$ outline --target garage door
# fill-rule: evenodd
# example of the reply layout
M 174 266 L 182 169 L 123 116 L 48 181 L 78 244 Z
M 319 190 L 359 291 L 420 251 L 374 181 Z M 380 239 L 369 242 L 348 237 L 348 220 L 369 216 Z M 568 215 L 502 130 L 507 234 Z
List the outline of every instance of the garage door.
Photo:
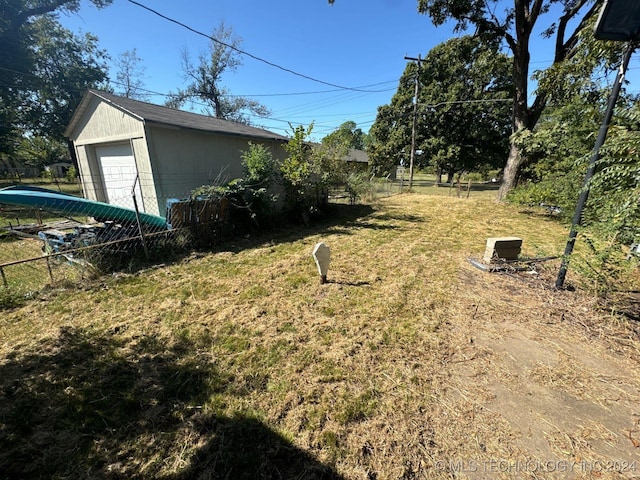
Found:
M 137 170 L 133 153 L 129 144 L 115 145 L 96 147 L 96 155 L 101 169 L 106 191 L 106 198 L 108 203 L 129 208 L 134 208 L 131 193 L 135 183 L 135 190 L 139 210 L 144 210 L 139 182 L 136 182 Z

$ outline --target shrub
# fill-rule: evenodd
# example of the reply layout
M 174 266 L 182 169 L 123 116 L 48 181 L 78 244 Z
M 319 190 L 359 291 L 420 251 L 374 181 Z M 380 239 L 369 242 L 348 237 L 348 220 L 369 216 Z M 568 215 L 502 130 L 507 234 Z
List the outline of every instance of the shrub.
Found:
M 270 224 L 274 214 L 274 206 L 277 196 L 270 190 L 277 175 L 277 165 L 269 149 L 262 145 L 249 142 L 249 150 L 242 152 L 244 176 L 227 182 L 223 184 L 201 186 L 191 192 L 192 197 L 206 197 L 216 199 L 227 198 L 234 210 L 234 223 L 237 228 L 243 230 L 253 227 L 260 227 Z
M 67 171 L 65 177 L 66 181 L 70 183 L 75 183 L 77 180 L 78 175 L 77 173 L 77 169 L 73 166 L 71 166 Z
M 349 193 L 350 204 L 353 205 L 366 194 L 371 192 L 371 188 L 368 175 L 361 173 L 352 173 L 346 176 L 346 185 L 345 185 L 348 195 Z

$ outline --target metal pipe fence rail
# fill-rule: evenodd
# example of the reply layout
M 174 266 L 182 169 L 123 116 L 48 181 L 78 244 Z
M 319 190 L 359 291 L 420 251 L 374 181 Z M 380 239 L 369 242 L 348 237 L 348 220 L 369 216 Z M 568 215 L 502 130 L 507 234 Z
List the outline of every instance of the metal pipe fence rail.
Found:
M 210 233 L 220 225 L 216 224 L 199 224 L 196 232 L 192 225 L 162 232 L 145 233 L 142 237 L 133 237 L 64 250 L 0 263 L 0 279 L 3 287 L 18 286 L 31 287 L 38 289 L 47 285 L 46 279 L 53 285 L 64 282 L 74 283 L 113 270 L 135 259 L 146 261 L 158 259 L 157 249 L 170 250 L 173 254 L 185 251 L 203 240 L 194 237 L 204 231 Z M 150 243 L 150 252 L 144 252 L 142 239 Z M 21 242 L 27 241 L 36 244 L 43 244 L 34 238 L 25 239 Z M 0 248 L 5 245 L 12 240 L 0 241 Z M 209 241 L 209 245 L 216 243 Z M 219 231 L 215 236 L 220 236 Z
M 209 247 L 217 244 L 229 228 L 229 206 L 226 199 L 191 200 L 176 202 L 172 210 L 172 226 L 162 219 L 137 212 L 114 212 L 100 205 L 92 205 L 82 210 L 75 204 L 67 205 L 65 198 L 59 203 L 50 205 L 45 209 L 1 205 L 0 213 L 0 288 L 11 288 L 26 292 L 37 291 L 49 284 L 76 283 L 99 274 L 122 269 L 137 263 L 159 260 L 169 255 L 184 252 L 199 247 Z M 80 216 L 88 222 L 79 221 Z

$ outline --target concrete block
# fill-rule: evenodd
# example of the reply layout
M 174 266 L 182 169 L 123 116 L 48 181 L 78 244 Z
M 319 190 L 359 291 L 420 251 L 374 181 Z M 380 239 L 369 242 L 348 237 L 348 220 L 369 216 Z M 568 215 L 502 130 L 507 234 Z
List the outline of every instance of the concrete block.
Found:
M 485 252 L 483 259 L 484 263 L 491 263 L 499 260 L 517 260 L 518 257 L 521 251 L 522 239 L 515 237 L 495 237 L 493 238 L 488 238 L 487 240 Z

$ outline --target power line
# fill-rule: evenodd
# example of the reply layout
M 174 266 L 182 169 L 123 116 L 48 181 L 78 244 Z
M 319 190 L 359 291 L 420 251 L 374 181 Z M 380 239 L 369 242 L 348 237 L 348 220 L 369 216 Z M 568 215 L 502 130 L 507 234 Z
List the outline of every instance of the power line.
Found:
M 347 90 L 371 93 L 377 93 L 380 91 L 369 90 L 365 90 L 353 87 L 347 87 L 317 79 L 313 77 L 300 73 L 267 60 L 252 54 L 220 40 L 212 36 L 197 30 L 179 21 L 165 15 L 149 7 L 134 0 L 127 1 L 142 8 L 168 21 L 176 24 L 192 32 L 197 34 L 237 52 L 258 61 L 296 76 L 315 82 L 343 90 Z
M 292 120 L 283 120 L 285 119 L 269 116 L 264 116 L 253 114 L 248 114 L 248 118 L 257 118 L 268 121 L 296 125 L 303 125 L 303 123 Z M 331 98 L 307 104 L 309 106 L 316 104 L 314 108 L 325 108 L 336 103 L 343 103 L 348 99 L 344 98 L 328 104 L 326 102 L 332 102 Z M 307 92 L 309 93 L 329 93 L 340 92 L 340 96 L 344 97 L 344 95 L 351 96 L 356 95 L 356 98 L 365 95 L 361 93 L 352 91 L 346 92 L 341 88 L 336 90 L 328 90 L 320 92 Z M 33 73 L 24 72 L 3 67 L 0 67 L 0 71 L 6 71 L 18 75 L 32 77 L 38 79 L 41 77 Z M 171 95 L 139 87 L 136 91 L 153 96 L 170 97 Z M 25 85 L 0 83 L 0 86 L 12 88 L 22 88 L 26 87 Z M 194 106 L 207 107 L 210 105 L 190 99 L 189 103 Z M 124 83 L 108 79 L 107 80 L 110 84 L 124 86 Z M 75 85 L 62 82 L 61 84 L 74 89 L 79 92 L 82 90 L 77 90 Z M 287 131 L 287 128 L 281 128 L 274 126 L 270 126 L 269 129 L 276 130 Z M 352 114 L 341 114 L 347 117 L 353 118 Z M 307 107 L 304 111 L 308 112 L 313 109 Z M 301 107 L 298 106 L 293 108 L 297 110 Z M 390 83 L 388 82 L 382 82 L 378 84 Z M 365 124 L 371 122 L 361 122 Z M 333 131 L 336 127 L 328 131 Z M 305 91 L 299 94 L 305 94 Z M 318 127 L 322 124 L 316 124 Z M 319 117 L 327 117 L 323 115 Z M 82 91 L 86 90 L 83 87 Z
M 419 103 L 420 106 L 432 108 L 436 108 L 444 105 L 459 104 L 481 103 L 504 102 L 513 102 L 513 99 L 478 99 L 476 100 L 465 100 L 449 101 L 441 102 L 434 104 Z
M 342 92 L 345 90 L 341 88 L 334 88 L 336 89 L 302 92 L 283 92 L 275 93 L 253 94 L 222 94 L 223 97 L 235 98 L 236 97 L 267 97 L 290 96 L 297 96 L 323 94 L 328 93 Z M 373 84 L 356 87 L 353 88 L 358 92 L 378 93 L 382 93 L 396 90 L 396 88 L 389 88 L 378 90 L 367 91 L 362 89 L 375 86 L 384 85 L 397 82 L 397 80 L 389 80 L 391 81 L 380 82 Z M 170 97 L 172 94 L 163 93 L 147 89 L 143 87 L 137 87 L 136 90 L 154 96 Z M 19 71 L 4 67 L 0 67 L 0 70 L 25 76 L 29 76 L 40 79 L 40 77 L 33 73 Z M 124 83 L 113 80 L 109 78 L 109 83 L 116 85 L 125 86 Z
M 343 91 L 343 89 L 332 89 L 330 90 L 325 90 L 305 92 L 296 92 L 278 93 L 256 94 L 228 94 L 224 96 L 231 97 L 265 97 L 286 96 L 309 95 L 316 94 L 331 93 Z M 392 81 L 381 82 L 374 84 L 356 87 L 357 91 L 361 91 L 360 89 L 393 83 L 397 83 L 397 80 L 390 80 Z M 394 88 L 388 88 L 380 90 L 371 91 L 370 93 L 382 93 L 396 90 L 395 86 Z

